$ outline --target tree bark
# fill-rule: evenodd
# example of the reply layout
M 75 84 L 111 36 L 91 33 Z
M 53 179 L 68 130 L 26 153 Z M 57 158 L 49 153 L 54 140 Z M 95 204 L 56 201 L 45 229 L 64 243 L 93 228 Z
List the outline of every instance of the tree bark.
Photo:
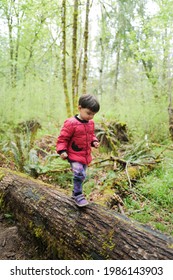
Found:
M 77 112 L 77 107 L 78 93 L 76 85 L 77 73 L 77 45 L 78 21 L 78 4 L 79 6 L 78 0 L 74 0 L 74 4 L 73 21 L 73 30 L 72 47 L 72 90 L 73 108 L 73 114 L 75 115 Z
M 165 235 L 130 220 L 124 216 L 92 203 L 84 208 L 78 208 L 72 199 L 66 195 L 58 188 L 41 182 L 28 177 L 22 174 L 18 174 L 4 169 L 0 169 L 0 186 L 1 202 L 3 196 L 3 202 L 13 214 L 18 223 L 20 228 L 26 236 L 29 232 L 37 241 L 37 245 L 42 248 L 44 255 L 47 259 L 110 259 L 118 260 L 116 259 L 126 260 L 131 259 L 135 260 L 158 259 L 173 259 L 173 238 Z
M 89 20 L 90 4 L 90 0 L 87 0 L 86 5 L 86 13 L 85 22 L 84 39 L 84 54 L 83 71 L 83 76 L 82 78 L 83 82 L 83 86 L 82 93 L 85 94 L 87 93 L 87 73 L 88 57 L 88 45 L 89 29 Z
M 67 80 L 67 73 L 66 56 L 67 51 L 66 46 L 66 0 L 62 0 L 62 12 L 61 16 L 62 28 L 62 70 L 63 82 L 64 92 L 66 108 L 67 116 L 70 117 L 71 115 L 70 100 L 68 91 Z

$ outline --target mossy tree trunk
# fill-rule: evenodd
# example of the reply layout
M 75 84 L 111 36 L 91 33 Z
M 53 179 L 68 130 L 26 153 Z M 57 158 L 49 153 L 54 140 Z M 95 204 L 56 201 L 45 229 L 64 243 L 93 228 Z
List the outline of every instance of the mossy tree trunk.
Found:
M 69 95 L 68 90 L 67 83 L 67 79 L 66 62 L 66 52 L 67 54 L 66 45 L 66 0 L 62 0 L 62 13 L 61 17 L 62 27 L 62 69 L 63 83 L 65 99 L 66 108 L 67 116 L 70 117 L 71 115 L 71 111 Z
M 73 30 L 72 47 L 72 90 L 73 108 L 73 114 L 75 114 L 77 113 L 76 108 L 77 110 L 78 91 L 78 87 L 76 86 L 77 74 L 77 40 L 78 22 L 78 0 L 74 0 L 74 4 L 73 21 Z
M 87 73 L 88 57 L 88 38 L 89 30 L 88 32 L 89 28 L 89 18 L 90 4 L 90 0 L 87 0 L 86 5 L 86 13 L 85 22 L 84 39 L 84 55 L 83 72 L 83 78 L 82 76 L 83 84 L 83 91 L 82 89 L 83 94 L 86 94 L 87 88 Z
M 37 241 L 38 246 L 42 248 L 42 252 L 47 259 L 115 259 L 120 259 L 125 260 L 132 259 L 136 260 L 151 259 L 173 259 L 173 238 L 147 228 L 137 223 L 126 218 L 126 217 L 95 204 L 91 204 L 86 207 L 81 209 L 76 206 L 72 198 L 65 195 L 60 189 L 30 178 L 23 175 L 0 169 L 0 192 L 3 197 L 3 202 L 13 214 L 19 224 L 20 228 L 24 235 L 31 234 Z

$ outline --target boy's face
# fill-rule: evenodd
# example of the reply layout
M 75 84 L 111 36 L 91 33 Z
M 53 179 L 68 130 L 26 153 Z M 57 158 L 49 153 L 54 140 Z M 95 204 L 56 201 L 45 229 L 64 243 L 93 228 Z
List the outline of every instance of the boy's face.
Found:
M 92 119 L 93 119 L 93 118 L 96 113 L 91 111 L 91 110 L 87 108 L 83 108 L 80 106 L 78 106 L 79 112 L 79 117 L 83 120 L 88 121 Z

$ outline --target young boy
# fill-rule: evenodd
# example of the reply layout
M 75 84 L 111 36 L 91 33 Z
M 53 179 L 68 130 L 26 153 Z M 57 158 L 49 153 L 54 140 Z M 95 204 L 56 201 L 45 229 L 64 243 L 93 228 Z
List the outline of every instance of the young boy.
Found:
M 86 175 L 86 171 L 87 165 L 92 161 L 91 152 L 91 147 L 99 148 L 99 143 L 94 133 L 94 121 L 92 120 L 95 114 L 99 111 L 100 107 L 99 103 L 95 97 L 88 94 L 83 94 L 79 99 L 78 105 L 78 109 L 79 113 L 73 117 L 69 118 L 65 121 L 58 138 L 56 147 L 57 151 L 60 155 L 63 160 L 68 159 L 69 163 L 70 162 L 73 173 L 73 182 L 74 186 L 73 191 L 73 197 L 77 206 L 81 207 L 85 206 L 89 203 L 85 198 L 82 192 L 82 184 L 85 179 Z

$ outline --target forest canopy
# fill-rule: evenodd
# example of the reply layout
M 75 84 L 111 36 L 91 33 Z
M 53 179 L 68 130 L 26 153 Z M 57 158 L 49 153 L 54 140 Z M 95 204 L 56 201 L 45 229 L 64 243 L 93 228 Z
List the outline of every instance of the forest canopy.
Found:
M 78 96 L 86 92 L 97 95 L 101 103 L 102 110 L 97 117 L 105 116 L 109 119 L 116 119 L 127 122 L 130 127 L 138 134 L 143 135 L 148 134 L 154 139 L 164 140 L 168 135 L 168 105 L 172 108 L 172 42 L 173 2 L 169 0 L 144 0 L 140 1 L 132 0 L 112 0 L 108 1 L 95 0 L 69 1 L 19 0 L 13 1 L 1 0 L 0 5 L 0 61 L 0 78 L 1 82 L 0 105 L 1 122 L 16 122 L 33 118 L 49 124 L 61 123 L 68 116 L 75 113 Z

